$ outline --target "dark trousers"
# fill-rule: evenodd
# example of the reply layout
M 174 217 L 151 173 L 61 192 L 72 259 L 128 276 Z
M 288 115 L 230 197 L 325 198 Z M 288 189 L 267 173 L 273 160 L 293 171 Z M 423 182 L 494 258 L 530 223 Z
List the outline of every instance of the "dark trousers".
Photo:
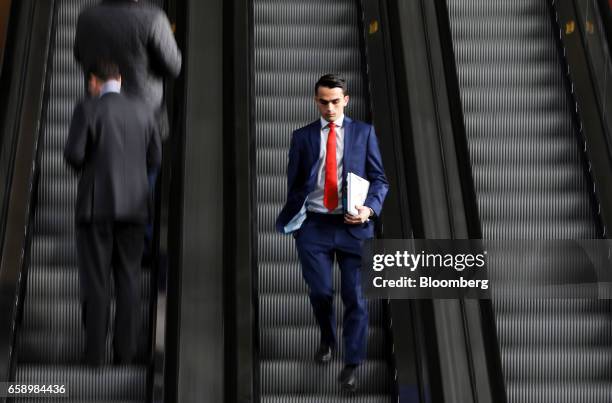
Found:
M 367 303 L 362 294 L 361 281 L 361 249 L 363 241 L 356 238 L 347 230 L 347 225 L 343 223 L 342 215 L 335 216 L 309 213 L 308 217 L 295 235 L 298 254 L 301 263 L 303 276 L 310 290 L 309 295 L 314 314 L 321 331 L 321 341 L 333 347 L 336 343 L 336 323 L 333 302 L 333 261 L 337 259 L 341 272 L 341 295 L 344 306 L 343 328 L 344 360 L 346 364 L 360 364 L 365 357 L 367 345 L 368 319 Z
M 114 275 L 116 302 L 116 313 L 113 344 L 116 359 L 121 362 L 133 361 L 136 351 L 139 323 L 141 259 L 143 250 L 144 225 L 140 224 L 113 222 L 77 224 L 76 237 L 83 319 L 86 332 L 86 341 L 85 360 L 91 364 L 101 364 L 105 356 L 105 344 L 110 313 L 111 291 L 110 287 L 111 269 Z
M 149 261 L 152 259 L 153 249 L 154 225 L 155 215 L 153 212 L 150 219 L 147 223 L 145 227 L 144 246 L 144 255 L 147 261 Z M 156 196 L 156 192 L 155 192 L 159 169 L 156 168 L 148 172 L 149 191 L 155 201 Z M 155 210 L 157 207 L 154 201 L 153 208 Z

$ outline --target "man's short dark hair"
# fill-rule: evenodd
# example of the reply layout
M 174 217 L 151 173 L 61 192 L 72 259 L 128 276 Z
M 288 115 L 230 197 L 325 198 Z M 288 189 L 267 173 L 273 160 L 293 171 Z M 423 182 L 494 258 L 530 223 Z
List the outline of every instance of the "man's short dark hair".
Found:
M 103 59 L 99 59 L 92 67 L 90 74 L 92 74 L 101 80 L 106 81 L 112 78 L 119 78 L 121 75 L 120 70 L 118 66 L 114 61 Z
M 315 85 L 315 96 L 318 92 L 319 87 L 334 88 L 341 88 L 344 95 L 348 95 L 346 80 L 340 76 L 336 74 L 325 74 L 319 78 Z

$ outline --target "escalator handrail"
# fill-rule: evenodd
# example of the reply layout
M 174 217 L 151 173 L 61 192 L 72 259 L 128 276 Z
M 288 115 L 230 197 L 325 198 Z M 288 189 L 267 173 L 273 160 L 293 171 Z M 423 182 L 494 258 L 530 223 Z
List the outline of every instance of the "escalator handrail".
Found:
M 11 15 L 17 17 L 17 28 L 11 24 L 8 41 L 10 50 L 6 55 L 4 73 L 1 81 L 10 80 L 10 85 L 0 87 L 3 92 L 7 89 L 8 108 L 4 104 L 2 124 L 4 136 L 2 140 L 2 153 L 13 156 L 8 160 L 0 158 L 5 173 L 2 175 L 4 194 L 2 198 L 2 252 L 0 267 L 0 307 L 2 322 L 0 326 L 0 361 L 3 365 L 0 369 L 0 380 L 7 381 L 11 378 L 16 329 L 24 299 L 25 281 L 27 274 L 28 239 L 30 232 L 30 224 L 36 201 L 35 192 L 37 180 L 38 150 L 44 117 L 45 98 L 47 93 L 51 45 L 55 11 L 55 1 L 40 2 L 33 0 L 25 0 L 13 4 L 20 9 Z
M 598 13 L 601 19 L 605 33 L 605 36 L 608 48 L 609 54 L 612 55 L 612 3 L 608 0 L 597 0 Z
M 386 199 L 383 213 L 379 219 L 382 238 L 410 238 L 414 232 L 410 215 L 411 208 L 415 208 L 418 193 L 409 187 L 410 182 L 414 183 L 406 168 L 406 162 L 410 163 L 414 159 L 404 157 L 406 152 L 401 133 L 401 116 L 399 102 L 400 93 L 397 89 L 394 70 L 402 68 L 396 65 L 392 53 L 394 36 L 388 1 L 374 2 L 361 0 L 362 29 L 368 79 L 372 120 L 378 134 L 380 149 L 391 190 Z M 425 397 L 430 394 L 425 353 L 423 321 L 419 320 L 418 303 L 404 300 L 388 300 L 387 308 L 389 332 L 388 342 L 392 352 L 392 367 L 395 371 L 395 399 L 411 399 L 415 401 L 425 401 Z
M 587 0 L 583 2 L 574 1 L 574 15 L 580 35 L 583 51 L 586 56 L 593 84 L 592 89 L 597 99 L 597 103 L 608 147 L 608 151 L 612 159 L 612 116 L 609 112 L 612 101 L 612 11 L 607 4 L 593 0 Z M 603 67 L 601 70 L 597 66 Z
M 178 296 L 175 278 L 171 277 L 177 266 L 177 241 L 180 237 L 181 225 L 177 215 L 170 214 L 179 208 L 181 201 L 181 192 L 176 190 L 176 182 L 182 182 L 180 165 L 182 152 L 180 148 L 184 134 L 184 111 L 186 84 L 182 73 L 175 81 L 167 85 L 165 96 L 168 101 L 168 109 L 171 134 L 163 146 L 163 159 L 156 191 L 156 205 L 160 207 L 156 212 L 153 256 L 152 289 L 154 297 L 151 302 L 152 312 L 151 345 L 153 361 L 150 369 L 149 380 L 151 397 L 149 401 L 156 403 L 175 401 L 177 363 L 176 358 L 177 339 L 175 333 L 168 330 L 179 320 L 178 311 L 172 308 Z M 166 10 L 170 19 L 175 22 L 176 29 L 175 36 L 180 49 L 187 49 L 184 45 L 186 41 L 185 15 L 187 8 L 176 0 L 166 0 Z M 188 54 L 183 52 L 183 67 L 187 64 Z
M 567 97 L 576 105 L 572 108 L 573 118 L 581 140 L 584 144 L 583 151 L 585 155 L 584 169 L 588 174 L 593 185 L 593 189 L 590 196 L 595 207 L 594 211 L 598 214 L 597 223 L 601 225 L 600 232 L 604 238 L 609 238 L 612 227 L 612 187 L 609 182 L 612 175 L 612 140 L 610 136 L 612 128 L 606 124 L 606 110 L 602 108 L 602 104 L 598 96 L 600 89 L 597 73 L 594 69 L 586 38 L 589 35 L 598 35 L 597 24 L 593 23 L 593 31 L 587 35 L 586 21 L 579 11 L 579 5 L 573 0 L 560 0 L 550 3 L 551 12 L 560 35 L 555 35 L 566 74 L 567 87 L 571 90 Z M 576 28 L 572 29 L 571 23 L 577 21 Z
M 458 170 L 461 183 L 467 238 L 472 239 L 482 239 L 483 237 L 475 185 L 473 176 L 460 91 L 458 72 L 456 66 L 448 7 L 446 0 L 435 0 L 441 41 L 451 118 L 454 136 Z M 487 367 L 489 389 L 494 401 L 499 403 L 507 401 L 500 351 L 497 334 L 497 329 L 491 300 L 478 300 L 482 336 L 481 339 L 484 343 L 484 350 Z M 463 303 L 464 315 L 469 316 L 469 308 Z
M 2 68 L 7 40 L 7 36 L 9 17 L 11 13 L 12 0 L 7 0 L 0 3 L 0 77 L 2 73 Z

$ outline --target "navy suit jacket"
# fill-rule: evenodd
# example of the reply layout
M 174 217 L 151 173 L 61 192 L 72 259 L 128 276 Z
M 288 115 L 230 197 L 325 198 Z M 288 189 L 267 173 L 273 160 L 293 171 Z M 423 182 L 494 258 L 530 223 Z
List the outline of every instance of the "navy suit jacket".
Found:
M 288 186 L 287 191 L 287 200 L 276 221 L 276 230 L 282 233 L 287 233 L 285 227 L 300 214 L 304 212 L 303 208 L 307 197 L 314 189 L 316 184 L 321 143 L 320 134 L 321 124 L 318 120 L 293 132 L 290 146 L 287 173 Z M 385 175 L 377 140 L 373 126 L 359 121 L 354 121 L 345 116 L 344 121 L 343 181 L 346 185 L 346 176 L 349 171 L 370 181 L 369 191 L 364 205 L 370 207 L 374 212 L 376 216 L 380 215 L 383 203 L 388 190 L 388 182 Z M 374 230 L 374 223 L 370 221 L 360 225 L 344 224 L 354 236 L 360 239 L 373 238 Z

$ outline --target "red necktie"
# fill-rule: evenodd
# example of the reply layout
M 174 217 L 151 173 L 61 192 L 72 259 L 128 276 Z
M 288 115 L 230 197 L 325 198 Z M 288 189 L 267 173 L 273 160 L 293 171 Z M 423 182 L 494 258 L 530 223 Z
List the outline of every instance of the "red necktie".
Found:
M 329 130 L 326 148 L 325 175 L 324 196 L 323 201 L 324 205 L 329 211 L 333 211 L 338 206 L 338 195 L 337 172 L 336 149 L 336 139 L 335 124 L 331 122 L 328 124 Z

